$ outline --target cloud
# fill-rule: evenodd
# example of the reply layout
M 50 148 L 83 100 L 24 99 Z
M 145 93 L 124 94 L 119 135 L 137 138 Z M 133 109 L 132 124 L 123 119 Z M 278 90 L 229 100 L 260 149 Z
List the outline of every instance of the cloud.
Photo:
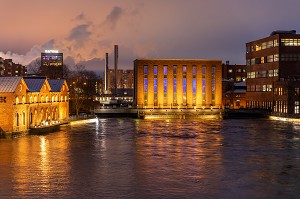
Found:
M 108 24 L 112 30 L 115 29 L 117 23 L 120 19 L 123 13 L 123 9 L 117 6 L 115 6 L 112 10 L 109 15 L 107 15 L 106 19 L 105 24 Z
M 72 41 L 75 43 L 75 47 L 78 48 L 82 47 L 86 42 L 91 34 L 90 30 L 89 32 L 88 30 L 90 25 L 86 24 L 82 24 L 77 26 L 70 31 L 70 35 L 67 38 L 67 40 Z

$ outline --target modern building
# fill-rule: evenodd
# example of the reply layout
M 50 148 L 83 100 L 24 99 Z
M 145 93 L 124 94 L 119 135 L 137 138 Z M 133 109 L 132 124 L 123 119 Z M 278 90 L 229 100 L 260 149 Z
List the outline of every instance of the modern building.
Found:
M 69 97 L 68 88 L 65 80 L 49 80 L 44 77 L 0 77 L 0 132 L 15 132 L 26 131 L 31 128 L 40 127 L 62 122 L 68 120 L 69 114 Z
M 26 66 L 20 65 L 22 64 L 17 64 L 12 61 L 12 59 L 3 59 L 1 56 L 0 59 L 0 76 L 26 76 L 27 74 L 27 70 Z
M 63 53 L 60 53 L 56 50 L 47 50 L 43 53 L 41 53 L 41 75 L 44 76 L 45 76 L 50 79 L 63 79 Z
M 210 108 L 214 107 L 219 108 L 222 106 L 222 64 L 221 60 L 203 60 L 181 59 L 138 59 L 134 61 L 134 86 L 134 101 L 138 108 Z
M 300 35 L 294 30 L 290 31 L 274 31 L 268 37 L 246 43 L 247 81 L 246 79 L 247 87 L 247 92 L 246 97 L 247 103 L 247 107 L 252 108 L 272 109 L 276 113 L 286 113 L 293 114 L 297 112 L 297 103 L 299 103 L 299 98 L 295 99 L 295 96 L 300 87 L 299 85 L 300 67 Z

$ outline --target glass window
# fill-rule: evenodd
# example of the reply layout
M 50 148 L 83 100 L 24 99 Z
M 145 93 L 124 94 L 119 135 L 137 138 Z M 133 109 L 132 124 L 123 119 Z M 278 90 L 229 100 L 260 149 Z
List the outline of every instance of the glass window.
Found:
M 164 75 L 167 75 L 167 66 L 164 66 Z
M 154 67 L 154 75 L 157 75 L 158 71 L 158 66 L 156 64 Z
M 144 92 L 148 92 L 148 78 L 144 78 Z
M 148 74 L 148 66 L 146 64 L 144 67 L 144 74 Z
M 154 78 L 154 92 L 157 92 L 157 78 Z
M 299 114 L 299 101 L 295 101 L 295 107 L 294 112 L 295 114 Z

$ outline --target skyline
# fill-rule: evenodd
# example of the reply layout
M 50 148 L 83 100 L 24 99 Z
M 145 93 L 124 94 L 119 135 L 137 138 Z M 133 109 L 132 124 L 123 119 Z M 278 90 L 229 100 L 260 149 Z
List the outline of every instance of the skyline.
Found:
M 31 0 L 30 3 L 21 1 L 1 0 L 2 11 L 0 15 L 5 21 L 0 36 L 0 57 L 11 59 L 16 63 L 26 65 L 38 57 L 47 49 L 57 49 L 64 54 L 64 63 L 83 63 L 89 70 L 104 70 L 105 52 L 109 53 L 109 64 L 111 69 L 113 65 L 113 45 L 119 45 L 119 68 L 129 69 L 133 68 L 133 60 L 145 58 L 214 59 L 225 61 L 229 60 L 231 64 L 245 64 L 245 43 L 269 36 L 273 30 L 293 30 L 300 31 L 300 25 L 297 21 L 300 15 L 297 9 L 300 5 L 297 0 L 279 1 L 248 1 L 228 0 L 224 2 L 220 0 L 208 1 L 193 0 L 185 1 L 181 0 L 147 1 L 142 0 L 112 1 L 102 0 L 98 1 L 92 0 L 59 1 Z M 55 12 L 48 12 L 53 8 Z

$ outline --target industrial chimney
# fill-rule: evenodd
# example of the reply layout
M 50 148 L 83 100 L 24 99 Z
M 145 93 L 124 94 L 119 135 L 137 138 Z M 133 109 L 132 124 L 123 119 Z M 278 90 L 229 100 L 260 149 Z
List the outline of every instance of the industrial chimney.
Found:
M 104 89 L 106 93 L 108 89 L 108 69 L 109 71 L 108 66 L 108 53 L 106 53 L 105 61 L 105 65 L 104 78 Z
M 117 93 L 117 70 L 118 66 L 117 68 L 118 64 L 118 45 L 114 45 L 114 73 L 115 71 L 114 80 L 114 97 L 116 97 Z

